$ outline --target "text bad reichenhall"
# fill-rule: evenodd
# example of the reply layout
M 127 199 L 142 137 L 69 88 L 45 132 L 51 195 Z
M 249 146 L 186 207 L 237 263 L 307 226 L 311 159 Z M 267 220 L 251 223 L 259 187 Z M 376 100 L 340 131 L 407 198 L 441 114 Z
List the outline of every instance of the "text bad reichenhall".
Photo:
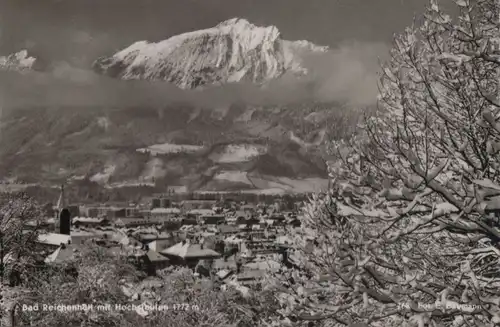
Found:
M 109 311 L 113 310 L 118 311 L 133 311 L 137 310 L 154 311 L 165 311 L 171 309 L 175 310 L 175 306 L 171 307 L 167 305 L 152 305 L 142 304 L 138 305 L 132 304 L 102 304 L 98 305 L 94 304 L 82 304 L 68 305 L 60 304 L 56 305 L 42 304 L 29 305 L 23 304 L 22 307 L 22 311 L 54 311 L 63 312 L 86 311 L 91 311 L 95 310 L 100 311 Z

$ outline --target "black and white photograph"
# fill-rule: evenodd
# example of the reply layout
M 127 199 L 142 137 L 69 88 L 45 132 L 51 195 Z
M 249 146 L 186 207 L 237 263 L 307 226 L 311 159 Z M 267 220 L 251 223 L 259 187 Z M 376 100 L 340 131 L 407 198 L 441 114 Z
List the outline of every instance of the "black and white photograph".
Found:
M 0 0 L 0 327 L 500 327 L 500 0 Z

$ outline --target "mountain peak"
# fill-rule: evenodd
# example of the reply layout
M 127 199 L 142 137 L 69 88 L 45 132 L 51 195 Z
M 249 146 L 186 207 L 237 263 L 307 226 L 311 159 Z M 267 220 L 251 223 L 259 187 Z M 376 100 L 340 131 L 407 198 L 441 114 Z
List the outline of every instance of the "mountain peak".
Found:
M 281 40 L 279 29 L 275 26 L 259 27 L 242 18 L 233 18 L 222 22 L 214 27 L 180 34 L 156 43 L 151 43 L 147 41 L 139 41 L 111 56 L 99 58 L 94 64 L 94 69 L 98 72 L 114 77 L 125 79 L 136 79 L 159 80 L 170 82 L 182 88 L 189 89 L 207 85 L 244 81 L 260 84 L 279 77 L 286 72 L 301 74 L 305 71 L 302 67 L 299 52 L 308 51 L 325 51 L 326 47 L 319 47 L 305 41 L 294 42 Z
M 217 25 L 218 28 L 228 26 L 232 27 L 233 26 L 240 26 L 250 28 L 256 27 L 256 26 L 252 24 L 247 20 L 243 18 L 241 18 L 235 17 L 222 22 Z
M 28 70 L 32 69 L 33 65 L 35 64 L 36 58 L 29 56 L 28 51 L 26 50 L 21 50 L 21 51 L 11 54 L 7 56 L 0 56 L 0 70 L 12 70 L 21 71 Z

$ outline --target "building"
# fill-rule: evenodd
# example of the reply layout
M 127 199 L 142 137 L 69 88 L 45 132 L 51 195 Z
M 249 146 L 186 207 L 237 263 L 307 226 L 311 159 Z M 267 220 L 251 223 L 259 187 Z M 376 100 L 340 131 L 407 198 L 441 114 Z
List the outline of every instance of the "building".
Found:
M 203 246 L 203 244 L 192 243 L 188 241 L 182 241 L 171 247 L 160 252 L 162 254 L 166 256 L 171 260 L 172 264 L 182 265 L 186 265 L 189 267 L 194 268 L 200 260 L 211 259 L 215 259 L 221 257 L 221 254 L 213 250 L 207 248 Z
M 53 252 L 53 253 L 46 257 L 45 262 L 45 263 L 50 264 L 60 264 L 72 261 L 75 257 L 75 252 L 76 254 L 77 250 L 75 246 L 71 244 L 61 244 L 58 249 Z
M 71 205 L 67 205 L 67 208 L 70 213 L 71 217 L 75 217 L 80 216 L 80 206 L 75 204 Z
M 114 220 L 120 218 L 129 218 L 127 215 L 127 208 L 117 207 L 109 207 L 107 211 L 106 216 L 108 220 Z
M 150 204 L 151 209 L 160 208 L 168 208 L 172 207 L 174 196 L 175 198 L 175 189 L 171 188 L 169 188 L 166 193 L 156 194 L 155 194 L 151 200 L 151 206 Z
M 155 251 L 160 253 L 160 252 L 165 250 L 179 242 L 174 242 L 177 241 L 176 238 L 171 238 L 173 239 L 169 239 L 155 240 L 149 243 L 147 243 L 148 248 Z
M 56 220 L 55 218 L 45 218 L 41 220 L 30 220 L 25 222 L 24 224 L 24 228 L 27 229 L 37 229 L 48 230 L 52 231 L 55 230 Z
M 159 198 L 153 198 L 151 201 L 151 210 L 153 210 L 157 208 L 161 208 L 162 206 L 161 199 Z
M 81 217 L 76 217 L 72 219 L 73 226 L 77 227 L 75 228 L 82 227 L 96 227 L 109 225 L 109 221 L 107 219 L 103 218 L 99 218 Z
M 61 234 L 69 235 L 71 227 L 71 213 L 66 204 L 64 185 L 61 185 L 60 194 L 55 211 L 58 219 L 56 220 L 55 229 L 57 231 Z
M 105 238 L 104 234 L 99 233 L 95 232 L 83 231 L 72 231 L 71 236 L 71 244 L 75 245 L 79 245 L 83 244 L 89 240 L 94 239 L 98 239 Z
M 158 222 L 166 221 L 181 221 L 182 218 L 180 217 L 181 213 L 181 210 L 177 208 L 156 208 L 151 210 L 151 214 L 150 217 Z
M 149 249 L 146 253 L 147 273 L 150 275 L 155 275 L 156 270 L 160 270 L 165 268 L 169 266 L 169 259 L 164 256 L 153 250 Z
M 125 217 L 139 217 L 141 214 L 141 210 L 139 208 L 135 207 L 128 207 L 130 208 L 125 208 Z
M 257 211 L 257 206 L 253 204 L 246 204 L 242 206 L 241 205 L 240 210 L 241 210 L 245 212 L 248 212 L 253 213 Z
M 151 210 L 159 208 L 170 208 L 172 205 L 172 200 L 168 198 L 160 197 L 156 197 L 151 200 Z
M 209 225 L 217 225 L 225 222 L 225 216 L 223 215 L 216 215 L 212 214 L 210 215 L 205 215 L 200 217 L 200 219 L 204 224 Z
M 151 210 L 147 209 L 140 209 L 137 217 L 142 217 L 148 219 L 151 217 Z
M 183 218 L 181 223 L 183 227 L 184 226 L 197 226 L 198 224 L 198 220 L 197 218 L 189 217 L 187 218 Z
M 62 244 L 70 244 L 71 242 L 71 237 L 69 234 L 49 233 L 42 233 L 44 234 L 39 234 L 37 239 L 37 243 L 48 247 L 53 247 L 57 248 L 58 247 Z
M 184 200 L 186 201 L 182 201 L 180 205 L 181 209 L 185 212 L 196 209 L 209 209 L 211 210 L 217 203 L 217 201 L 213 200 Z
M 122 217 L 124 218 L 119 218 L 113 222 L 116 227 L 130 228 L 142 226 L 154 225 L 156 223 L 143 218 L 134 218 L 126 217 L 128 218 Z
M 212 268 L 217 272 L 224 270 L 236 272 L 237 268 L 237 262 L 235 254 L 230 256 L 225 256 L 222 258 L 217 259 L 213 261 Z
M 151 242 L 157 240 L 168 240 L 173 239 L 172 235 L 168 233 L 137 233 L 133 236 L 142 242 L 144 243 Z
M 128 261 L 139 269 L 145 272 L 150 276 L 156 275 L 156 270 L 166 268 L 169 264 L 169 259 L 157 253 L 156 251 L 150 250 L 146 248 L 138 251 L 134 251 L 133 253 L 129 253 L 127 256 Z
M 226 237 L 232 235 L 237 235 L 240 231 L 240 230 L 237 226 L 233 225 L 219 225 L 218 228 L 219 233 L 225 236 Z
M 211 209 L 192 209 L 186 212 L 186 213 L 188 217 L 198 217 L 214 215 L 214 211 Z
M 238 271 L 238 273 L 233 277 L 235 282 L 240 285 L 242 286 L 249 287 L 254 287 L 259 286 L 262 282 L 264 278 L 266 273 L 264 270 L 250 269 L 246 269 L 242 271 Z

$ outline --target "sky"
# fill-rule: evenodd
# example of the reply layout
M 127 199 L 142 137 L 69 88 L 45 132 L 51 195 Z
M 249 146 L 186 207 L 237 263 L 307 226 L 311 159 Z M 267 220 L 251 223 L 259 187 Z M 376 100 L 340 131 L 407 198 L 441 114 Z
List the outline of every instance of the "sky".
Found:
M 88 68 L 97 57 L 112 54 L 138 40 L 159 41 L 180 33 L 214 26 L 220 22 L 235 17 L 245 18 L 254 24 L 264 26 L 275 25 L 280 31 L 284 40 L 307 40 L 320 45 L 326 45 L 332 48 L 327 59 L 317 60 L 309 64 L 315 67 L 322 85 L 318 90 L 318 96 L 360 101 L 365 104 L 375 98 L 377 74 L 379 60 L 387 55 L 393 35 L 410 25 L 414 16 L 422 12 L 428 0 L 0 0 L 0 55 L 5 55 L 25 48 L 43 63 L 61 63 L 58 74 L 72 68 L 67 75 L 75 75 Z M 47 93 L 47 98 L 57 102 L 58 86 L 44 92 L 39 91 L 36 102 L 40 103 L 40 93 Z M 98 93 L 82 94 L 76 98 L 103 97 L 101 89 Z M 30 87 L 22 87 L 25 97 Z M 0 83 L 10 83 L 0 77 Z M 65 101 L 73 97 L 68 92 Z M 10 96 L 19 94 L 10 90 Z
M 93 55 L 105 54 L 126 46 L 135 41 L 144 39 L 152 41 L 158 41 L 183 32 L 210 27 L 224 20 L 234 17 L 246 18 L 253 23 L 259 25 L 276 25 L 286 40 L 305 39 L 321 45 L 335 46 L 345 41 L 374 42 L 390 42 L 393 34 L 401 30 L 410 23 L 414 15 L 421 12 L 428 0 L 165 0 L 1 0 L 0 12 L 1 22 L 0 53 L 7 53 L 28 47 L 47 60 L 51 58 L 58 59 L 77 56 L 83 56 L 83 52 Z M 93 39 L 92 47 L 88 48 L 86 40 Z

